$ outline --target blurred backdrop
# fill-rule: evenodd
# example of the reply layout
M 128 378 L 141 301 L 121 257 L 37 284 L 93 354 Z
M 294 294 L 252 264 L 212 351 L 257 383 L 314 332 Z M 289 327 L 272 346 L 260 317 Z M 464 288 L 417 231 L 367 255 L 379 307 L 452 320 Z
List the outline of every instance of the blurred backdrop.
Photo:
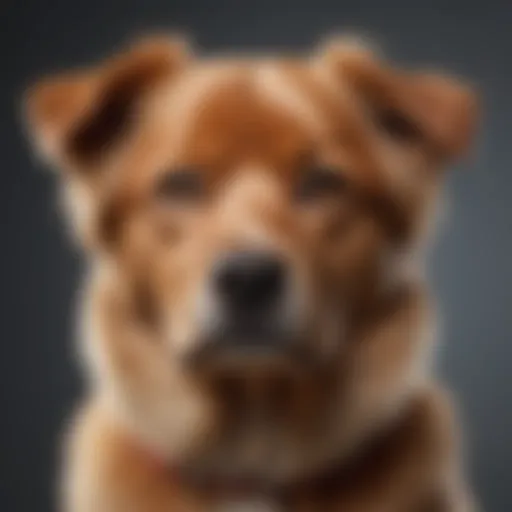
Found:
M 149 30 L 175 28 L 188 30 L 205 52 L 233 49 L 248 51 L 307 49 L 323 36 L 346 28 L 357 29 L 375 39 L 389 54 L 401 62 L 438 67 L 469 77 L 481 90 L 485 111 L 479 143 L 472 158 L 449 175 L 447 191 L 449 221 L 440 233 L 430 265 L 433 286 L 438 295 L 443 319 L 444 348 L 439 352 L 439 373 L 449 382 L 459 400 L 470 451 L 469 461 L 474 484 L 487 512 L 512 511 L 512 249 L 512 62 L 508 48 L 512 43 L 512 4 L 505 0 L 386 0 L 72 0 L 1 0 L 0 5 L 0 30 L 2 69 L 0 73 L 1 251 L 0 412 L 0 509 L 7 512 L 51 511 L 58 436 L 80 392 L 80 373 L 74 357 L 73 306 L 81 268 L 79 255 L 69 244 L 57 212 L 54 178 L 32 159 L 20 119 L 20 92 L 38 75 L 98 59 L 132 37 Z

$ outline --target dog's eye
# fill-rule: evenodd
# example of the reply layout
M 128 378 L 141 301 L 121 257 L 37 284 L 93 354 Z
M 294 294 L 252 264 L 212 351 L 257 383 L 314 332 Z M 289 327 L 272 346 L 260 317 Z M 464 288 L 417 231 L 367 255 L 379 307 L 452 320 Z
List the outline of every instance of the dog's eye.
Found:
M 158 198 L 164 200 L 170 200 L 191 201 L 200 198 L 204 191 L 204 185 L 201 173 L 197 169 L 191 168 L 183 168 L 170 171 L 163 175 L 157 183 L 155 193 Z
M 295 190 L 295 198 L 301 202 L 308 202 L 313 201 L 341 193 L 346 187 L 346 183 L 342 175 L 337 171 L 328 167 L 314 167 L 303 171 L 300 177 Z

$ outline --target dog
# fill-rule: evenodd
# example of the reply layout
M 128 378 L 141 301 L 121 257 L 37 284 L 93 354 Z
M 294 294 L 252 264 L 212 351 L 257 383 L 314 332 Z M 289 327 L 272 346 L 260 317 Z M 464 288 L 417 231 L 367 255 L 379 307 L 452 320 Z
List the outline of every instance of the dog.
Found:
M 376 512 L 468 512 L 476 507 L 465 475 L 457 418 L 449 395 L 435 379 L 430 364 L 436 344 L 434 308 L 423 275 L 423 259 L 445 168 L 470 150 L 478 115 L 477 98 L 470 85 L 439 73 L 400 69 L 367 47 L 342 37 L 331 38 L 307 55 L 199 57 L 180 37 L 148 36 L 96 66 L 44 78 L 28 91 L 25 103 L 27 124 L 39 153 L 59 171 L 63 202 L 74 238 L 86 255 L 88 266 L 80 304 L 80 348 L 90 385 L 66 433 L 61 480 L 62 509 L 70 512 L 313 511 Z

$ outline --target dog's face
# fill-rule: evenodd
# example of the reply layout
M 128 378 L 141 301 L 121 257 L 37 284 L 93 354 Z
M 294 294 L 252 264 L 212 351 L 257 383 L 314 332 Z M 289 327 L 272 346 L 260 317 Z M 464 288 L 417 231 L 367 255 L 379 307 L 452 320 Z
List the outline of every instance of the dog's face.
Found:
M 29 98 L 29 118 L 39 142 L 50 158 L 64 169 L 64 182 L 82 242 L 96 257 L 111 260 L 132 292 L 140 320 L 151 325 L 173 360 L 192 372 L 248 374 L 265 371 L 307 371 L 329 362 L 342 349 L 353 321 L 365 304 L 400 276 L 400 259 L 417 241 L 439 180 L 439 167 L 465 149 L 472 128 L 474 111 L 472 95 L 454 82 L 436 76 L 398 72 L 361 49 L 339 43 L 308 59 L 195 60 L 179 45 L 159 41 L 145 44 L 99 68 L 50 80 L 36 87 Z

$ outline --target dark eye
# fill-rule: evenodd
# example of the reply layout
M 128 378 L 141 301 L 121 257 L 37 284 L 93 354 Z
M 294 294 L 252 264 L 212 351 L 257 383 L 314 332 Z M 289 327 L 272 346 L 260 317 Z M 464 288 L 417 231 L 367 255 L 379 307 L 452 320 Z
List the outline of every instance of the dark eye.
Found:
M 295 190 L 295 195 L 296 199 L 302 202 L 308 202 L 339 194 L 346 188 L 346 183 L 344 178 L 339 171 L 326 167 L 311 167 L 302 172 Z
M 189 201 L 198 199 L 203 195 L 204 189 L 203 177 L 201 172 L 194 168 L 183 168 L 169 171 L 160 178 L 157 183 L 155 193 L 158 198 L 164 200 L 170 200 Z

